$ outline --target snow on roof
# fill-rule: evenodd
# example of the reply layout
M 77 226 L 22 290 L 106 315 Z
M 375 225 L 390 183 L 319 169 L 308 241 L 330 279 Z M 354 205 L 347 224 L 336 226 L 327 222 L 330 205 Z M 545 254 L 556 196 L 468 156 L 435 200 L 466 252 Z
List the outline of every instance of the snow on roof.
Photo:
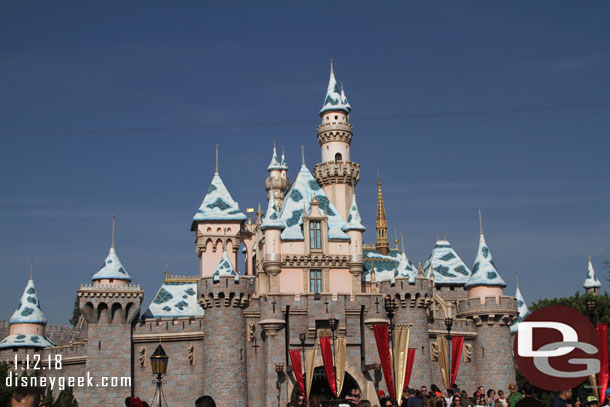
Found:
M 517 302 L 517 306 L 519 314 L 517 321 L 510 327 L 510 332 L 516 332 L 518 323 L 522 322 L 529 313 L 529 311 L 524 299 L 520 291 L 519 287 L 517 287 L 515 295 Z
M 342 82 L 341 85 L 341 96 L 342 102 L 349 113 L 351 110 L 351 106 L 348 101 L 344 90 Z
M 41 335 L 25 334 L 13 334 L 9 335 L 0 342 L 0 349 L 13 348 L 25 347 L 44 348 L 55 346 L 55 344 L 45 337 Z
M 266 214 L 262 223 L 259 229 L 264 230 L 273 228 L 278 229 L 284 229 L 286 224 L 281 220 L 276 208 L 274 195 L 272 190 L 270 194 L 270 198 L 267 209 Z
M 371 282 L 372 274 L 374 272 L 376 282 L 387 280 L 393 281 L 397 278 L 408 277 L 410 283 L 414 283 L 417 270 L 404 253 L 401 253 L 392 248 L 388 255 L 383 255 L 374 250 L 364 249 L 364 269 L 362 275 L 362 281 Z
M 288 170 L 288 166 L 287 165 L 284 151 L 282 151 L 280 166 L 281 166 L 281 169 L 286 170 Z
M 438 240 L 431 254 L 424 265 L 425 275 L 427 278 L 431 278 L 431 269 L 434 269 L 433 276 L 435 284 L 463 284 L 467 283 L 470 277 L 471 273 L 468 268 L 452 247 L 449 241 L 445 240 Z
M 19 303 L 16 311 L 12 315 L 9 321 L 10 324 L 18 324 L 22 323 L 47 325 L 47 320 L 41 309 L 34 282 L 30 277 L 27 283 Z
M 164 281 L 164 282 L 146 311 L 143 315 L 144 318 L 185 317 L 195 317 L 204 315 L 204 311 L 197 301 L 197 281 L 169 281 Z
M 472 273 L 465 287 L 482 286 L 480 285 L 489 286 L 497 286 L 506 287 L 506 284 L 499 274 L 492 259 L 492 255 L 485 241 L 484 235 L 481 233 L 480 238 L 478 252 L 472 269 Z
M 131 278 L 125 270 L 122 264 L 117 255 L 114 247 L 111 247 L 107 256 L 104 263 L 97 273 L 92 276 L 92 281 L 104 279 L 115 279 L 120 280 L 131 281 Z
M 328 235 L 330 239 L 349 240 L 349 237 L 344 233 L 342 229 L 346 224 L 336 208 L 330 201 L 322 189 L 317 183 L 310 171 L 303 164 L 295 180 L 285 198 L 281 212 L 280 217 L 286 226 L 281 235 L 281 240 L 304 240 L 304 238 L 301 226 L 303 223 L 303 210 L 309 213 L 311 200 L 315 195 L 319 202 L 321 211 L 325 211 L 328 218 L 328 226 L 329 230 Z
M 229 277 L 234 276 L 236 282 L 239 281 L 239 275 L 235 269 L 228 256 L 226 250 L 223 253 L 218 265 L 216 269 L 213 274 L 213 281 L 218 282 L 221 277 Z
M 364 232 L 366 229 L 362 223 L 361 217 L 359 213 L 356 201 L 356 196 L 354 192 L 353 196 L 352 203 L 348 216 L 347 223 L 342 229 L 344 231 L 354 230 L 358 230 Z
M 350 106 L 344 103 L 344 99 L 346 103 L 348 99 L 341 95 L 334 73 L 333 67 L 331 62 L 331 68 L 329 81 L 327 90 L 323 105 L 320 111 L 320 115 L 327 111 L 335 111 L 340 110 L 349 113 Z
M 597 288 L 601 287 L 601 283 L 597 277 L 596 276 L 590 257 L 589 258 L 588 263 L 587 276 L 585 281 L 583 285 L 584 288 Z
M 242 213 L 237 202 L 234 201 L 217 172 L 214 176 L 201 205 L 194 216 L 192 230 L 194 230 L 194 223 L 198 221 L 215 220 L 223 221 L 226 220 L 237 220 L 242 221 L 247 219 L 246 215 Z
M 284 169 L 277 155 L 276 147 L 274 144 L 273 151 L 273 155 L 270 163 L 267 169 L 268 171 L 275 170 L 280 170 Z

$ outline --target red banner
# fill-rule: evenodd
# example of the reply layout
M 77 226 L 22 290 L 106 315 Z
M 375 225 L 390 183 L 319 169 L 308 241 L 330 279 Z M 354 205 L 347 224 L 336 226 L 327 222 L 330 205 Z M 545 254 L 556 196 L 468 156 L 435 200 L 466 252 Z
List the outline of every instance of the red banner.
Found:
M 414 359 L 416 348 L 409 348 L 408 350 L 407 361 L 404 384 L 403 385 L 403 389 L 408 387 L 408 386 L 412 372 L 414 361 Z
M 603 405 L 605 397 L 605 393 L 608 387 L 609 372 L 608 351 L 608 325 L 605 323 L 597 323 L 597 332 L 600 348 L 598 352 L 598 357 L 600 361 L 600 371 L 598 375 L 597 381 L 600 388 L 599 394 L 600 396 L 600 405 Z
M 464 336 L 452 336 L 452 342 L 451 347 L 452 345 L 451 375 L 450 382 L 451 380 L 450 386 L 453 386 L 456 380 L 457 375 L 460 362 L 461 355 L 464 342 Z
M 330 337 L 325 336 L 321 336 L 319 339 L 323 362 L 328 383 L 332 392 L 335 397 L 337 397 L 336 384 L 334 369 L 332 350 L 330 339 Z
M 373 328 L 379 356 L 388 392 L 392 399 L 396 399 L 395 391 L 393 383 L 392 371 L 389 346 L 389 327 L 387 323 L 381 323 L 379 324 L 373 324 Z
M 301 394 L 305 396 L 305 389 L 303 380 L 303 376 L 301 358 L 301 350 L 290 350 L 290 357 L 294 372 Z

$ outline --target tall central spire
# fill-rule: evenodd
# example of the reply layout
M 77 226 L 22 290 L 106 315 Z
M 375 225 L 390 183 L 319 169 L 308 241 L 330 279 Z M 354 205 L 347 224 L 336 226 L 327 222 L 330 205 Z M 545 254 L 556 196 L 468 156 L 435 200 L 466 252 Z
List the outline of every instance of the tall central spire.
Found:
M 378 252 L 386 256 L 389 252 L 389 245 L 387 237 L 387 220 L 384 205 L 383 199 L 381 178 L 379 176 L 377 182 L 378 187 L 377 198 L 377 209 L 376 226 L 377 236 L 376 247 Z

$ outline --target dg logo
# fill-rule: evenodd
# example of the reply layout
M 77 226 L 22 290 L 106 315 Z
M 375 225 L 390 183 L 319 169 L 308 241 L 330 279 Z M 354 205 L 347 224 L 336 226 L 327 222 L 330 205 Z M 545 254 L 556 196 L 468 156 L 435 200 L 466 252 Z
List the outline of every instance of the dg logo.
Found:
M 553 391 L 563 390 L 575 387 L 592 375 L 600 372 L 600 363 L 597 356 L 599 347 L 596 330 L 586 317 L 574 308 L 563 306 L 547 306 L 532 313 L 519 324 L 514 343 L 514 351 L 515 359 L 520 371 L 531 384 L 540 388 Z

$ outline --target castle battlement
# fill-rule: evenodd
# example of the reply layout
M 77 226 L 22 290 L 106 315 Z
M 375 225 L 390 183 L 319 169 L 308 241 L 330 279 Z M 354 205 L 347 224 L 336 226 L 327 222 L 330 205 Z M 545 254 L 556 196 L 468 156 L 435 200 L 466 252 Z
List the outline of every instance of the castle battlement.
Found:
M 231 307 L 247 308 L 254 292 L 254 279 L 246 276 L 242 276 L 236 281 L 233 276 L 226 277 L 222 276 L 216 282 L 212 277 L 201 279 L 198 283 L 199 303 L 205 309 L 222 306 Z
M 495 297 L 493 296 L 488 296 L 483 299 L 479 297 L 460 300 L 456 302 L 456 316 L 464 318 L 472 318 L 477 326 L 487 322 L 488 326 L 498 322 L 502 325 L 510 325 L 518 318 L 517 301 L 514 297 L 506 296 Z

